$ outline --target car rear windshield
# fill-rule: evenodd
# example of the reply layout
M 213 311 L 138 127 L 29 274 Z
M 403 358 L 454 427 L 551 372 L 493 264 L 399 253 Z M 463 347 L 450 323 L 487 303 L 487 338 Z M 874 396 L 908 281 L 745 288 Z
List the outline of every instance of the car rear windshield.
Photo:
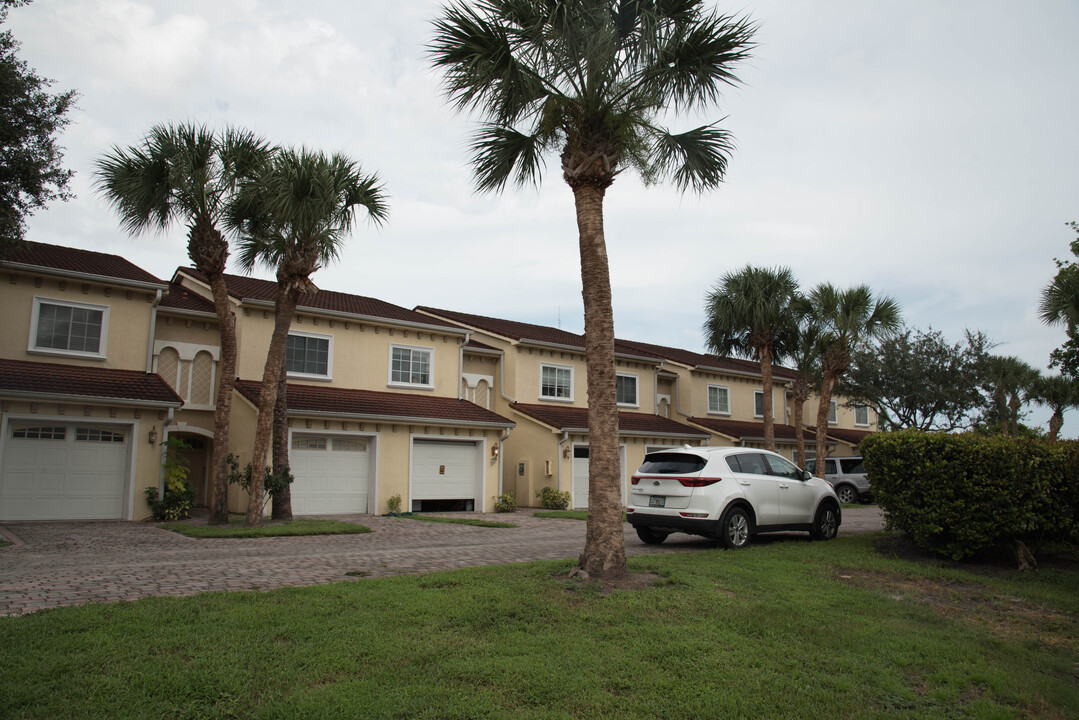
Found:
M 689 474 L 701 471 L 706 464 L 706 460 L 698 456 L 678 453 L 653 453 L 647 455 L 638 472 L 644 474 Z

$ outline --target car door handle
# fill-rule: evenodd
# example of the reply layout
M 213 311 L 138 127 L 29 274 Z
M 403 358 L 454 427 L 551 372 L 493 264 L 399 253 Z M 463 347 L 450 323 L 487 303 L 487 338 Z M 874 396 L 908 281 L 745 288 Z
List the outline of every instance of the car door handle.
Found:
M 751 484 L 749 481 L 741 480 L 740 479 L 739 484 L 745 486 L 750 486 Z
M 780 484 L 779 487 L 781 489 L 788 489 L 790 486 L 787 484 Z

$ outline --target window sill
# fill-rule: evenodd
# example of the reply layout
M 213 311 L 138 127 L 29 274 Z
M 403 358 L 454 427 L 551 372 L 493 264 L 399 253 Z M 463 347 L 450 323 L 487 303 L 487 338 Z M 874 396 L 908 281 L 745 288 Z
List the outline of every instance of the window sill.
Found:
M 106 361 L 107 355 L 103 353 L 87 353 L 75 351 L 68 351 L 59 349 L 39 348 L 28 348 L 27 354 L 61 357 L 83 359 L 87 360 Z
M 551 402 L 564 403 L 569 404 L 574 402 L 573 398 L 539 396 L 539 401 L 546 402 Z
M 291 372 L 287 372 L 287 379 L 306 380 L 324 382 L 332 382 L 332 376 L 311 374 Z
M 731 413 L 728 411 L 725 412 L 721 411 L 709 411 L 705 414 L 713 416 L 717 416 L 730 417 Z
M 433 385 L 427 385 L 404 383 L 399 383 L 389 382 L 386 387 L 398 389 L 421 390 L 433 391 L 435 389 Z

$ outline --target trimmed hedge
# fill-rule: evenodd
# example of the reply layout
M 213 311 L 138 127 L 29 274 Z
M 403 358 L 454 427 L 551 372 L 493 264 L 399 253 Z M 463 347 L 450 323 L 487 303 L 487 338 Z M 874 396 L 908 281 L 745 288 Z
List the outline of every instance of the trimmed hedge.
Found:
M 1079 510 L 1079 441 L 1057 442 L 997 436 L 934 434 L 906 430 L 869 436 L 860 445 L 875 496 L 886 516 L 888 527 L 902 533 L 923 550 L 957 559 L 1022 542 L 1035 547 L 1048 540 L 1075 539 Z

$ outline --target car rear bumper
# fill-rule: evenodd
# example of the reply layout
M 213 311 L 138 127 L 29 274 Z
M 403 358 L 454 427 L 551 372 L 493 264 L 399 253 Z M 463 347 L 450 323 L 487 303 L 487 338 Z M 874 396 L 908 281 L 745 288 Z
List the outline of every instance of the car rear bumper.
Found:
M 686 518 L 676 515 L 662 515 L 635 510 L 627 514 L 627 520 L 634 528 L 645 527 L 663 531 L 680 532 L 711 537 L 717 536 L 719 531 L 719 524 L 717 520 L 703 518 Z

